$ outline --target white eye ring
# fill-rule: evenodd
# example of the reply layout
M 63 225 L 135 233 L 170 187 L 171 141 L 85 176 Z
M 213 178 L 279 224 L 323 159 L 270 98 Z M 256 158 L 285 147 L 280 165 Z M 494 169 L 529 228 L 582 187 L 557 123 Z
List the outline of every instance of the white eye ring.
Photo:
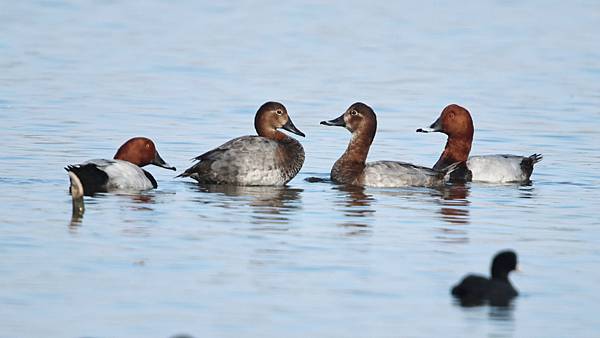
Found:
M 358 115 L 358 112 L 355 110 L 351 110 L 350 113 L 352 115 Z
M 277 115 L 281 115 L 284 113 L 280 110 L 277 110 L 276 113 Z

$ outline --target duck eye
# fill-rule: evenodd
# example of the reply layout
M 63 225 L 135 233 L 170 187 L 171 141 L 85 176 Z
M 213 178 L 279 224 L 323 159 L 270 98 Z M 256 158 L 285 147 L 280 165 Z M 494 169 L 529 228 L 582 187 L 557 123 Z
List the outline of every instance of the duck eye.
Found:
M 350 114 L 354 116 L 358 115 L 358 112 L 356 110 L 352 110 L 351 109 Z
M 276 113 L 277 115 L 281 115 L 284 113 L 280 110 L 277 110 Z

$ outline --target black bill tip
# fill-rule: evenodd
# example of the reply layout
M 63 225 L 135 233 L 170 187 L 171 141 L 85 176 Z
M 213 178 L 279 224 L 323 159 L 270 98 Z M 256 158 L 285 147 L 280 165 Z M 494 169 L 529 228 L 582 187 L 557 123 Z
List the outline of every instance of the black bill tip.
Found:
M 158 151 L 157 153 L 156 151 L 154 160 L 151 163 L 151 164 L 170 170 L 176 171 L 176 167 L 172 166 L 171 166 L 165 161 L 162 158 L 159 154 Z
M 283 129 L 300 136 L 305 137 L 305 134 L 296 127 L 293 123 L 290 117 L 288 120 L 282 128 Z

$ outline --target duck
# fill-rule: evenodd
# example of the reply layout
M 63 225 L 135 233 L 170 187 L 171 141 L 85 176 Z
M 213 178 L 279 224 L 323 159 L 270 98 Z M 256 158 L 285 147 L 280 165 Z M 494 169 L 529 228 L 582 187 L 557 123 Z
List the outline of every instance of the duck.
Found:
M 70 191 L 74 199 L 83 195 L 91 196 L 99 192 L 126 191 L 143 191 L 153 189 L 158 187 L 157 181 L 150 173 L 141 167 L 151 164 L 167 169 L 175 171 L 175 167 L 170 166 L 159 154 L 153 141 L 145 137 L 135 137 L 126 141 L 118 150 L 112 159 L 93 159 L 79 164 L 69 165 L 65 167 L 71 182 Z
M 457 168 L 460 163 L 453 163 L 441 169 L 433 169 L 404 162 L 394 161 L 378 161 L 366 163 L 369 150 L 375 136 L 377 127 L 377 119 L 374 110 L 366 104 L 361 102 L 355 102 L 342 115 L 332 120 L 319 122 L 322 125 L 343 127 L 352 133 L 350 141 L 344 153 L 334 164 L 331 170 L 330 175 L 332 181 L 339 184 L 379 187 L 395 187 L 418 186 L 430 187 L 444 185 L 448 174 Z
M 221 145 L 194 158 L 198 162 L 176 177 L 189 177 L 201 184 L 224 184 L 246 186 L 282 186 L 286 184 L 296 176 L 302 167 L 305 157 L 304 149 L 299 141 L 278 130 L 282 129 L 302 137 L 306 136 L 293 123 L 284 104 L 270 101 L 263 104 L 255 114 L 254 125 L 257 135 L 248 135 L 235 138 Z
M 451 181 L 474 181 L 492 183 L 529 183 L 535 164 L 543 159 L 542 154 L 535 153 L 529 156 L 506 154 L 483 155 L 469 156 L 472 145 L 474 129 L 471 115 L 467 109 L 456 104 L 450 104 L 444 108 L 438 119 L 427 128 L 418 128 L 417 132 L 425 133 L 434 132 L 441 132 L 448 136 L 445 148 L 437 162 L 433 165 L 433 169 L 438 169 L 460 160 L 463 165 L 451 175 Z
M 518 271 L 517 254 L 511 250 L 505 250 L 496 254 L 493 259 L 491 266 L 491 277 L 489 278 L 483 276 L 471 274 L 466 276 L 456 285 L 451 290 L 451 294 L 458 299 L 462 306 L 472 306 L 483 305 L 487 303 L 494 306 L 507 306 L 513 298 L 518 296 L 518 292 L 513 286 L 508 278 L 509 273 L 513 271 Z

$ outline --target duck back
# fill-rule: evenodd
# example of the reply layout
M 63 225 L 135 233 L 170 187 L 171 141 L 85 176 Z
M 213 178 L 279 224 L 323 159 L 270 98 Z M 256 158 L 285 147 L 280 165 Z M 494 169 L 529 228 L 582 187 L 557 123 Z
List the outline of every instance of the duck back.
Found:
M 534 164 L 542 160 L 541 155 L 535 154 L 528 157 L 506 154 L 499 154 L 497 155 L 488 155 L 472 156 L 468 158 L 467 165 L 472 174 L 472 181 L 483 181 L 493 183 L 525 182 L 529 180 L 532 173 Z
M 79 179 L 84 189 L 84 195 L 92 195 L 98 192 L 121 191 L 141 191 L 151 189 L 157 187 L 157 183 L 151 174 L 136 165 L 126 161 L 121 160 L 93 159 L 85 162 L 81 164 L 68 166 L 66 170 L 75 174 Z
M 380 187 L 422 186 L 435 186 L 444 184 L 444 180 L 445 172 L 408 163 L 395 161 L 376 161 L 367 163 L 363 173 L 363 184 L 367 186 Z

